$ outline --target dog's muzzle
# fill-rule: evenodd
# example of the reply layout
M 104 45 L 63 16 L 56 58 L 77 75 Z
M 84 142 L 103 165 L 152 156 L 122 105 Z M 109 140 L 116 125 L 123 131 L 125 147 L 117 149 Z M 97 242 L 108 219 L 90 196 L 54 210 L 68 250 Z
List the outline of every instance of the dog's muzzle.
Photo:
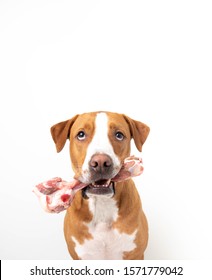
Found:
M 113 171 L 114 165 L 112 160 L 109 155 L 103 154 L 97 154 L 93 155 L 89 163 L 89 171 L 91 175 L 91 183 L 81 191 L 84 198 L 88 198 L 94 195 L 103 195 L 108 197 L 112 197 L 113 196 L 115 192 L 114 185 L 115 183 L 110 180 L 113 176 Z

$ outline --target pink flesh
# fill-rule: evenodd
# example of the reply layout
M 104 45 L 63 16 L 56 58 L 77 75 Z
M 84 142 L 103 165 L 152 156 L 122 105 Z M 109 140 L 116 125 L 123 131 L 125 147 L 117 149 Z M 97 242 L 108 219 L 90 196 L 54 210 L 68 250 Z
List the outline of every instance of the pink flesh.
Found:
M 41 183 L 34 187 L 33 191 L 37 196 L 40 202 L 43 209 L 48 212 L 53 213 L 58 213 L 66 209 L 70 206 L 77 191 L 87 186 L 87 184 L 84 184 L 79 181 L 74 179 L 70 182 L 63 181 L 61 178 L 57 177 L 52 179 L 45 182 Z M 125 159 L 123 164 L 120 170 L 114 178 L 110 179 L 115 182 L 118 182 L 126 180 L 132 177 L 138 176 L 143 173 L 142 159 L 132 156 Z

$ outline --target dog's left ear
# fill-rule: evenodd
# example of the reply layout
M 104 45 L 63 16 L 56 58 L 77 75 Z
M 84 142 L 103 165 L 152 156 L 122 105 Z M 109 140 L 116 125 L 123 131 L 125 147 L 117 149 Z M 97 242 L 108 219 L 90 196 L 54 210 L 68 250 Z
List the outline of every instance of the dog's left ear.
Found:
M 66 121 L 61 122 L 52 126 L 51 129 L 51 134 L 54 141 L 56 145 L 57 152 L 60 152 L 63 148 L 65 144 L 67 139 L 69 138 L 70 130 L 72 126 L 76 119 L 77 119 L 78 115 L 77 115 L 72 118 Z
M 132 138 L 134 139 L 135 144 L 137 148 L 141 153 L 142 149 L 142 146 L 146 140 L 148 135 L 150 131 L 150 128 L 145 124 L 139 121 L 134 120 L 129 117 L 125 115 L 123 115 L 129 126 Z

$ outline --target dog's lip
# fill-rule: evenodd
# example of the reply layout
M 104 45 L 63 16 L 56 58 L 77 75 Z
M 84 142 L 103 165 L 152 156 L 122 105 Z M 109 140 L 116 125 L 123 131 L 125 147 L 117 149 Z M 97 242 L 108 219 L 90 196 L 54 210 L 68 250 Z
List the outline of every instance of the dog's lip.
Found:
M 108 195 L 113 196 L 115 193 L 115 183 L 113 181 L 109 180 L 107 181 L 110 181 L 108 185 L 107 184 L 99 185 L 92 184 L 88 185 L 84 188 L 82 190 L 82 196 L 86 199 L 90 198 L 89 197 L 89 195 L 102 195 L 100 196 Z M 98 183 L 100 182 L 98 181 L 97 181 Z
M 111 179 L 100 179 L 100 180 L 93 182 L 91 184 L 87 185 L 92 188 L 108 188 L 111 184 Z

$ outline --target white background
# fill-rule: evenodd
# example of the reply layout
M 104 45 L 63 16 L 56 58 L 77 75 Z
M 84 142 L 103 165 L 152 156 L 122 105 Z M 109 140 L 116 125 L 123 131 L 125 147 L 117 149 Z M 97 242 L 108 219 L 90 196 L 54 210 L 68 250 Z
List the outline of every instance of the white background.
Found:
M 152 130 L 143 148 L 142 155 L 146 172 L 136 180 L 141 196 L 144 209 L 149 221 L 150 235 L 149 244 L 145 255 L 145 259 L 211 259 L 212 243 L 212 166 L 211 162 L 212 154 L 212 98 L 212 9 L 210 1 L 149 1 L 97 1 L 89 0 L 80 1 L 60 0 L 12 1 L 0 0 L 0 146 L 0 159 L 1 163 L 0 176 L 0 259 L 69 259 L 63 235 L 63 213 L 56 215 L 47 214 L 40 208 L 37 199 L 31 191 L 34 185 L 52 177 L 60 176 L 65 180 L 70 180 L 72 176 L 67 144 L 61 153 L 57 154 L 49 130 L 53 124 L 67 119 L 78 113 L 99 110 L 105 110 L 124 113 L 149 125 Z

